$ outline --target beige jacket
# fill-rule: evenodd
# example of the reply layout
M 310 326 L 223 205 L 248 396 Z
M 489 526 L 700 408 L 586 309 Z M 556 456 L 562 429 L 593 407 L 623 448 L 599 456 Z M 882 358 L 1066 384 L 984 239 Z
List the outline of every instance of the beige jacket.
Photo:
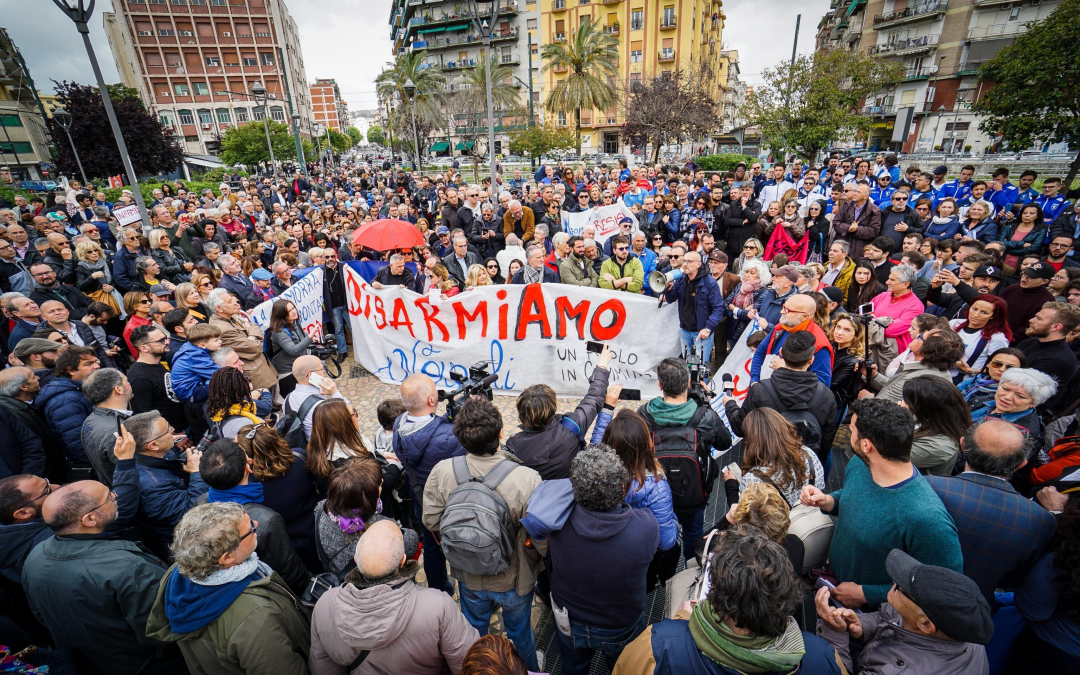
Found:
M 520 520 L 526 515 L 527 502 L 533 491 L 542 481 L 538 472 L 522 465 L 509 474 L 496 488 L 496 492 L 506 501 L 516 529 L 515 546 L 508 569 L 499 574 L 491 576 L 477 576 L 451 566 L 451 575 L 475 591 L 505 592 L 513 589 L 520 597 L 532 592 L 537 573 L 543 569 L 542 557 L 547 551 L 547 542 L 532 542 L 535 548 L 526 549 L 527 530 L 520 526 Z M 446 499 L 457 485 L 450 458 L 440 461 L 433 469 L 427 480 L 424 492 L 422 520 L 424 525 L 437 536 Z M 466 461 L 471 474 L 475 477 L 485 476 L 503 459 L 517 460 L 501 449 L 492 456 L 466 455 Z
M 238 315 L 228 321 L 215 313 L 209 320 L 209 324 L 218 327 L 221 331 L 222 346 L 232 348 L 242 359 L 245 372 L 256 388 L 269 389 L 277 384 L 276 369 L 269 364 L 263 351 L 264 334 L 257 324 Z

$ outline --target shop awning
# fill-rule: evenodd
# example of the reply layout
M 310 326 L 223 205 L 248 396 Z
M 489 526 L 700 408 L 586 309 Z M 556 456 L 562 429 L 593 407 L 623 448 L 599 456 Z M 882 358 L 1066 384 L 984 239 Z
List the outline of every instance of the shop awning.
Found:
M 464 143 L 460 142 L 455 146 L 455 150 L 461 151 L 472 150 L 474 143 L 473 141 L 469 141 L 468 143 Z
M 443 152 L 449 149 L 449 142 L 440 142 L 432 145 L 429 149 L 430 152 Z
M 421 34 L 436 33 L 447 31 L 447 27 L 443 26 L 443 27 L 430 28 L 426 29 L 419 29 L 417 32 Z

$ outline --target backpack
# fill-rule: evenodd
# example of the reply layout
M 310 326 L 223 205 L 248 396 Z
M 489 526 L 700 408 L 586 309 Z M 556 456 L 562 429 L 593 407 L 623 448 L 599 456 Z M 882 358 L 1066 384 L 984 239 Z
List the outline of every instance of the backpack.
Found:
M 801 502 L 790 508 L 789 515 L 790 524 L 787 534 L 794 536 L 802 542 L 804 547 L 803 568 L 795 571 L 802 576 L 809 574 L 812 569 L 823 568 L 827 561 L 835 525 L 835 519 L 816 507 L 804 505 Z M 763 482 L 780 491 L 768 477 L 755 472 L 754 475 Z M 810 475 L 808 484 L 813 485 L 815 481 L 813 462 L 809 462 Z
M 468 468 L 465 456 L 452 457 L 451 462 L 457 486 L 448 494 L 439 526 L 440 546 L 450 566 L 474 575 L 491 576 L 508 569 L 515 542 L 515 535 L 512 516 L 508 505 L 495 489 L 520 464 L 504 459 L 482 478 L 473 477 Z
M 809 410 L 808 405 L 804 400 L 789 408 L 785 408 L 779 400 L 775 386 L 770 379 L 758 381 L 775 405 L 771 406 L 796 428 L 802 439 L 803 444 L 815 452 L 820 450 L 822 438 L 822 433 L 819 422 Z M 822 386 L 819 381 L 818 386 Z
M 717 472 L 714 468 L 715 462 L 706 450 L 704 456 L 700 453 L 697 427 L 709 408 L 699 407 L 685 427 L 658 427 L 652 432 L 656 458 L 663 468 L 671 491 L 673 508 L 677 510 L 694 509 L 706 505 Z
M 326 399 L 319 395 L 313 394 L 304 401 L 298 411 L 294 412 L 290 409 L 289 401 L 287 396 L 284 404 L 282 416 L 274 428 L 288 443 L 290 448 L 307 448 L 307 437 L 303 423 L 307 415 L 315 405 Z
M 241 415 L 227 415 L 218 422 L 212 422 L 208 433 L 213 435 L 213 438 L 218 439 L 224 438 L 222 431 L 223 427 L 229 422 L 238 418 L 249 419 L 245 416 Z

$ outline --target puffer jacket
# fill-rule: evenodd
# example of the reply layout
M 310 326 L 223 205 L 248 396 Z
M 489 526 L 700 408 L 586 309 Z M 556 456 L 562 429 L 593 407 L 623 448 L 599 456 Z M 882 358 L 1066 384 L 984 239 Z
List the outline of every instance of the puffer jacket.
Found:
M 574 411 L 563 415 L 556 415 L 545 428 L 536 430 L 526 429 L 510 437 L 506 443 L 507 449 L 527 466 L 536 470 L 544 480 L 569 478 L 571 461 L 585 446 L 584 433 L 592 424 L 603 406 L 609 378 L 609 369 L 596 367 L 588 391 Z
M 168 548 L 173 538 L 173 531 L 185 513 L 196 505 L 197 498 L 209 489 L 198 472 L 187 474 L 182 468 L 181 463 L 171 451 L 163 458 L 139 454 L 135 458 L 139 476 L 140 496 L 136 524 L 146 546 L 162 560 L 170 559 Z
M 70 462 L 80 465 L 88 465 L 88 460 L 83 448 L 81 437 L 81 431 L 84 421 L 92 412 L 94 407 L 81 391 L 81 384 L 68 377 L 55 377 L 43 386 L 35 399 L 35 406 L 43 412 L 49 424 L 61 441 Z
M 408 475 L 411 489 L 418 506 L 420 505 L 428 476 L 436 464 L 445 459 L 466 454 L 466 450 L 453 434 L 453 424 L 444 416 L 431 415 L 430 421 L 421 424 L 409 421 L 405 413 L 395 421 L 392 445 L 394 454 L 402 461 Z
M 220 367 L 213 361 L 207 350 L 189 343 L 185 343 L 177 351 L 172 361 L 171 381 L 174 391 L 180 400 L 192 402 L 206 400 L 208 393 L 208 384 L 211 377 Z
M 927 225 L 923 235 L 926 237 L 940 240 L 943 239 L 951 239 L 960 231 L 960 223 L 957 217 L 954 216 L 944 219 L 937 217 L 933 218 Z
M 635 508 L 645 508 L 650 510 L 658 521 L 660 536 L 659 550 L 666 551 L 677 543 L 679 524 L 673 509 L 670 486 L 663 475 L 657 476 L 648 471 L 643 487 L 635 478 L 624 501 Z M 590 443 L 595 444 L 601 442 L 606 428 L 613 417 L 609 409 L 604 409 L 598 415 Z
M 419 568 L 418 562 L 408 561 L 396 574 L 374 583 L 367 581 L 355 570 L 349 573 L 342 586 L 328 590 L 318 601 L 311 616 L 311 645 L 308 663 L 312 675 L 343 675 L 363 650 L 370 651 L 363 664 L 352 672 L 361 675 L 380 673 L 395 673 L 403 675 L 440 675 L 447 672 L 460 673 L 466 653 L 480 635 L 466 620 L 450 596 L 435 589 L 417 587 L 413 579 Z

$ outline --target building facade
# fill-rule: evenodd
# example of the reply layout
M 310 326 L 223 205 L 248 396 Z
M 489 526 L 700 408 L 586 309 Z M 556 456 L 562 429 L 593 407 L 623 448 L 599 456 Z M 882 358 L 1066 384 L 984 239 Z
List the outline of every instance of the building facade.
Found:
M 272 120 L 287 124 L 294 110 L 300 115 L 302 134 L 310 135 L 313 115 L 298 30 L 283 0 L 113 0 L 114 12 L 102 14 L 105 27 L 123 85 L 137 89 L 145 104 L 165 125 L 172 128 L 183 149 L 190 154 L 215 154 L 220 148 L 220 138 L 229 127 L 262 120 L 267 112 L 246 94 L 259 81 L 273 98 L 266 107 Z
M 461 0 L 394 0 L 389 19 L 395 54 L 405 51 L 423 51 L 425 67 L 440 69 L 445 77 L 448 91 L 461 87 L 464 71 L 484 62 L 485 50 L 479 33 L 471 20 L 467 5 Z M 530 83 L 534 102 L 538 102 L 540 93 L 538 3 L 534 0 L 502 0 L 492 34 L 491 50 L 500 63 L 511 70 L 512 76 L 506 83 L 520 91 L 520 104 L 528 106 Z M 446 129 L 433 132 L 433 142 L 428 149 L 431 154 L 447 155 L 452 151 L 451 143 L 460 144 L 459 136 L 453 132 L 455 120 L 448 119 Z M 504 129 L 497 125 L 495 154 L 505 154 L 508 140 Z M 530 48 L 532 56 L 532 70 L 528 69 Z M 457 120 L 460 127 L 466 120 Z
M 14 181 L 48 179 L 51 160 L 50 145 L 50 136 L 45 122 L 43 109 L 35 91 L 33 82 L 18 49 L 4 28 L 0 28 L 0 182 L 7 183 Z
M 865 111 L 875 116 L 874 131 L 868 143 L 869 149 L 890 149 L 903 152 L 955 152 L 974 151 L 981 154 L 995 147 L 995 140 L 978 130 L 979 119 L 971 111 L 972 102 L 984 93 L 987 84 L 978 82 L 978 68 L 1027 30 L 1029 22 L 1045 19 L 1060 3 L 1056 0 L 1012 1 L 994 0 L 835 0 L 818 27 L 817 49 L 849 49 L 879 59 L 903 63 L 902 81 L 865 101 Z
M 704 63 L 712 69 L 716 97 L 723 100 L 731 61 L 724 53 L 721 42 L 725 19 L 721 0 L 541 0 L 541 38 L 544 43 L 565 41 L 588 15 L 605 30 L 618 38 L 620 88 L 628 89 L 637 81 L 681 68 Z M 624 153 L 632 151 L 620 138 L 620 130 L 625 121 L 623 111 L 617 106 L 609 110 L 581 110 L 582 153 Z M 543 73 L 543 92 L 550 92 L 567 74 L 552 70 Z M 574 126 L 573 115 L 559 113 L 554 121 L 557 126 Z
M 346 128 L 349 124 L 349 117 L 347 103 L 342 99 L 339 87 L 334 79 L 318 79 L 309 88 L 314 118 L 314 121 L 339 133 L 345 133 Z

